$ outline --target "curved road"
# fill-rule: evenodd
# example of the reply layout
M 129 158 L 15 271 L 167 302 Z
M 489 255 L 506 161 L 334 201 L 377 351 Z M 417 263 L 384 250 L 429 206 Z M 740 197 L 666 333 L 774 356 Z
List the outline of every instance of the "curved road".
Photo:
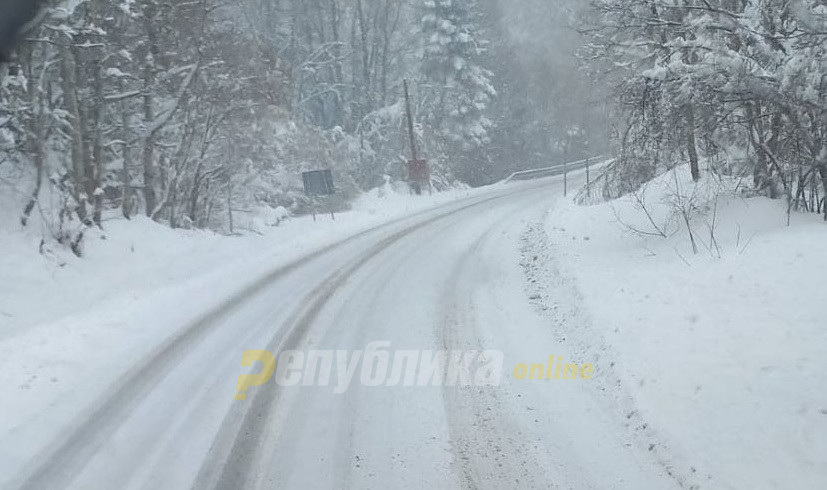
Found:
M 487 193 L 394 222 L 356 236 L 274 272 L 236 298 L 214 307 L 120 380 L 115 390 L 14 480 L 12 487 L 100 489 L 121 488 L 410 488 L 428 485 L 441 488 L 670 488 L 677 484 L 627 438 L 622 419 L 595 394 L 588 381 L 514 380 L 510 372 L 517 363 L 544 362 L 550 354 L 566 355 L 544 318 L 535 313 L 524 290 L 525 279 L 519 265 L 519 239 L 529 223 L 539 221 L 563 191 L 559 178 L 496 188 Z M 274 381 L 248 389 L 246 401 L 234 401 L 236 378 L 246 370 L 238 365 L 244 350 L 342 350 L 350 354 L 378 341 L 390 342 L 388 352 L 428 350 L 501 351 L 505 354 L 500 386 L 367 386 L 359 381 L 361 364 L 345 393 L 336 393 L 338 364 L 328 386 L 282 386 Z

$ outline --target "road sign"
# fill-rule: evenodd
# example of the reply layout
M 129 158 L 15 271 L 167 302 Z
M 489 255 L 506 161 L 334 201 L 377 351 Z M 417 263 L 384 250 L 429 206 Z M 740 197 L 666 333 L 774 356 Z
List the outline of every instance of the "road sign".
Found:
M 333 180 L 332 171 L 328 169 L 323 170 L 318 170 L 303 172 L 302 175 L 305 193 L 309 196 L 325 196 L 334 194 L 335 190 Z

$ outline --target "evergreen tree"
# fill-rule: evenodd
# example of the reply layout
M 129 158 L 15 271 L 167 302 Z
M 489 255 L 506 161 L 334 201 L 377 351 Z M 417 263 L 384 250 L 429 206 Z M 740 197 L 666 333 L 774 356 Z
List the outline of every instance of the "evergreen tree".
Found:
M 420 56 L 425 83 L 434 95 L 432 102 L 437 104 L 433 113 L 432 123 L 446 136 L 466 150 L 485 144 L 488 140 L 487 130 L 492 124 L 484 113 L 496 93 L 491 83 L 491 72 L 478 64 L 486 42 L 481 39 L 474 17 L 475 0 L 424 0 L 419 33 L 423 44 Z

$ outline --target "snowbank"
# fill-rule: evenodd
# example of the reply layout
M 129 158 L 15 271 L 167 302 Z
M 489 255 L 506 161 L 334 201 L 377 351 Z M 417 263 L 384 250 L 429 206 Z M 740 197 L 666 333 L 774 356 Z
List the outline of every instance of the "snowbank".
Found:
M 348 236 L 390 220 L 469 196 L 481 191 L 461 188 L 428 196 L 413 196 L 402 186 L 389 184 L 359 196 L 349 212 L 336 214 L 334 219 L 327 215 L 319 215 L 315 222 L 311 217 L 288 218 L 283 208 L 258 213 L 246 220 L 238 219 L 243 236 L 228 237 L 201 230 L 174 230 L 140 216 L 129 221 L 113 217 L 104 222 L 104 231 L 91 230 L 83 242 L 84 258 L 78 258 L 53 243 L 47 243 L 41 253 L 40 240 L 46 232 L 38 228 L 38 220 L 34 220 L 30 228 L 20 228 L 16 211 L 22 210 L 21 195 L 15 198 L 0 193 L 6 213 L 0 213 L 0 270 L 4 280 L 0 282 L 0 340 L 19 334 L 20 330 L 62 318 L 68 315 L 103 308 L 102 302 L 110 302 L 119 297 L 136 301 L 170 284 L 180 288 L 182 282 L 204 282 L 223 275 L 237 277 L 243 282 L 252 282 L 252 278 L 244 275 L 260 272 L 261 264 L 274 267 Z M 226 289 L 232 288 L 222 280 L 217 280 Z
M 227 237 L 200 230 L 173 230 L 145 218 L 107 220 L 104 232 L 93 231 L 86 234 L 83 259 L 55 245 L 47 245 L 40 254 L 41 233 L 36 224 L 21 230 L 16 213 L 24 196 L 0 192 L 0 250 L 0 352 L 0 441 L 0 475 L 10 476 L 36 448 L 42 447 L 93 401 L 100 397 L 116 378 L 215 305 L 279 267 L 347 237 L 389 221 L 484 191 L 460 189 L 431 196 L 412 197 L 406 192 L 389 187 L 382 192 L 370 192 L 358 200 L 351 212 L 337 214 L 335 220 L 326 215 L 279 220 L 279 226 L 267 226 L 279 213 L 261 216 L 259 234 Z
M 737 182 L 706 179 L 694 185 L 685 167 L 657 178 L 635 195 L 585 208 L 563 199 L 548 217 L 545 229 L 551 252 L 563 273 L 573 278 L 596 341 L 582 337 L 581 347 L 595 357 L 606 378 L 612 375 L 635 402 L 641 427 L 651 427 L 685 464 L 683 469 L 703 486 L 715 488 L 824 488 L 827 484 L 827 327 L 824 312 L 824 275 L 827 271 L 827 225 L 816 215 L 793 214 L 788 228 L 785 202 L 738 196 Z

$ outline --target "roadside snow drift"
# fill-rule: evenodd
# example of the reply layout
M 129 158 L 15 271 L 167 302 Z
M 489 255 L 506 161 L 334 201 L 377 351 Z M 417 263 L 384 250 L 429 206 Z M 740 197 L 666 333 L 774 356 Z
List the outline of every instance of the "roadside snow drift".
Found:
M 598 369 L 615 372 L 640 409 L 641 427 L 651 426 L 675 454 L 680 454 L 700 482 L 711 488 L 824 488 L 827 483 L 827 336 L 823 279 L 827 266 L 827 226 L 817 215 L 792 213 L 788 227 L 786 202 L 739 195 L 737 182 L 707 178 L 695 185 L 683 166 L 656 179 L 634 195 L 586 208 L 564 199 L 549 215 L 545 226 L 551 251 L 565 275 L 573 276 L 591 323 L 604 342 L 583 345 L 599 358 Z

